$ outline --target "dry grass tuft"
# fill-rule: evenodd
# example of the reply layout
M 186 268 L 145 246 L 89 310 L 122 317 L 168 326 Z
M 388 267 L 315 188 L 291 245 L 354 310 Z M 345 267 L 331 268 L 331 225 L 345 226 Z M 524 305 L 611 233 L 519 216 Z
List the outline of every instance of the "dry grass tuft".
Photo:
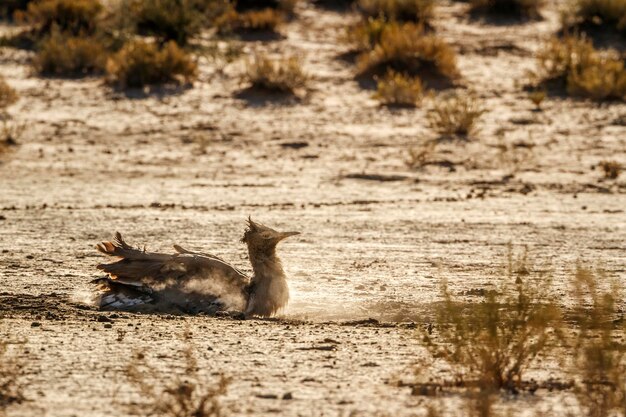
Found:
M 582 380 L 575 391 L 581 407 L 589 417 L 620 415 L 626 408 L 626 382 L 624 378 L 626 345 L 623 338 L 624 330 L 622 303 L 624 293 L 622 284 L 618 278 L 610 279 L 601 270 L 596 273 L 579 265 L 576 271 L 574 283 L 574 293 L 578 302 L 574 320 L 579 327 L 576 345 L 576 366 Z
M 63 32 L 67 32 L 76 36 L 95 33 L 98 25 L 98 20 L 103 10 L 102 4 L 96 0 L 38 0 L 30 3 L 24 17 L 28 22 L 36 26 L 38 32 L 42 35 L 48 34 L 55 28 Z
M 141 88 L 149 85 L 153 85 L 185 82 L 190 83 L 196 78 L 197 70 L 197 64 L 185 51 L 178 47 L 176 43 L 171 41 L 161 47 L 153 43 L 149 43 L 139 40 L 128 42 L 119 52 L 109 58 L 106 66 L 109 83 L 119 88 Z
M 423 94 L 422 84 L 419 78 L 409 76 L 389 70 L 386 75 L 377 81 L 377 90 L 375 97 L 382 103 L 389 106 L 397 106 L 414 107 L 422 100 Z
M 344 38 L 346 42 L 353 46 L 354 51 L 362 52 L 372 50 L 380 41 L 385 28 L 391 23 L 380 17 L 370 17 L 365 20 L 359 22 L 349 27 L 346 31 Z
M 224 33 L 241 31 L 246 32 L 276 32 L 280 26 L 285 22 L 286 17 L 284 12 L 271 8 L 265 8 L 265 9 L 245 11 L 246 12 L 238 12 L 233 8 L 215 20 L 215 24 L 219 32 Z
M 444 136 L 454 136 L 467 137 L 476 132 L 476 122 L 485 112 L 479 100 L 470 94 L 453 94 L 440 97 L 433 103 L 433 108 L 429 111 L 428 118 L 431 127 Z
M 308 78 L 302 69 L 301 60 L 296 57 L 292 57 L 277 59 L 271 59 L 265 56 L 258 55 L 247 62 L 247 69 L 246 76 L 252 87 L 270 91 L 289 93 L 294 93 L 299 89 L 305 88 Z
M 371 51 L 361 54 L 357 63 L 360 74 L 385 74 L 389 69 L 415 76 L 419 76 L 426 84 L 440 82 L 448 84 L 459 75 L 456 63 L 456 54 L 448 44 L 434 35 L 424 33 L 423 27 L 409 23 L 404 24 L 392 23 L 384 27 L 379 40 Z
M 604 160 L 599 163 L 599 166 L 602 170 L 605 179 L 617 179 L 620 175 L 623 168 L 619 162 L 615 161 Z
M 552 38 L 538 54 L 539 72 L 536 76 L 541 79 L 543 83 L 557 84 L 558 86 L 565 87 L 568 94 L 600 101 L 607 100 L 626 100 L 626 72 L 623 61 L 616 52 L 596 50 L 588 39 L 569 36 L 562 39 Z
M 550 347 L 549 342 L 557 338 L 560 321 L 560 309 L 546 294 L 545 287 L 550 284 L 548 277 L 539 276 L 540 282 L 535 282 L 532 276 L 532 267 L 528 262 L 526 253 L 516 258 L 510 249 L 506 274 L 497 288 L 485 291 L 482 302 L 462 302 L 454 299 L 446 281 L 442 281 L 441 290 L 443 301 L 437 308 L 436 325 L 432 331 L 424 333 L 424 344 L 434 357 L 443 359 L 451 366 L 458 385 L 478 390 L 476 409 L 484 409 L 483 415 L 488 415 L 492 395 L 502 390 L 514 393 L 522 389 L 524 373 L 535 358 L 546 353 Z
M 510 17 L 517 18 L 536 18 L 540 17 L 540 9 L 546 1 L 542 0 L 470 0 L 470 11 L 475 14 L 485 14 L 489 15 Z
M 1 75 L 0 77 L 0 113 L 4 111 L 8 107 L 13 104 L 17 101 L 19 97 L 17 93 L 5 80 Z
M 108 54 L 105 47 L 99 39 L 93 36 L 75 36 L 63 34 L 55 30 L 52 34 L 44 39 L 39 43 L 37 52 L 32 63 L 37 73 L 48 76 L 83 76 L 93 74 L 102 73 L 104 70 Z
M 601 30 L 615 30 L 626 35 L 626 0 L 573 0 L 571 16 L 565 16 L 574 22 L 569 23 L 574 26 L 584 25 L 591 27 L 595 27 Z
M 191 342 L 191 337 L 187 331 L 185 337 L 187 346 L 183 352 L 185 360 L 184 378 L 177 376 L 172 377 L 168 374 L 168 380 L 165 386 L 161 388 L 155 387 L 160 379 L 158 371 L 147 362 L 145 354 L 141 353 L 136 354 L 134 360 L 127 369 L 127 375 L 130 381 L 138 390 L 148 403 L 140 409 L 141 415 L 154 415 L 172 417 L 219 417 L 224 415 L 220 401 L 220 397 L 226 393 L 231 380 L 221 375 L 215 384 L 209 384 L 200 377 L 196 360 Z M 146 413 L 146 406 L 150 409 Z
M 434 14 L 435 0 L 358 0 L 358 9 L 365 15 L 369 17 L 383 17 L 388 20 L 409 21 L 425 24 L 432 20 Z

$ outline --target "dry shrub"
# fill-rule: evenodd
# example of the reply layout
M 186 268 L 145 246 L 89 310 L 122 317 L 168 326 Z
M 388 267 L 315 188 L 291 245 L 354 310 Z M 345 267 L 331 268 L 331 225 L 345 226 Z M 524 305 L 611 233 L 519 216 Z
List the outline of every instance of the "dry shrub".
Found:
M 364 51 L 368 51 L 374 48 L 380 41 L 386 26 L 390 24 L 384 19 L 380 17 L 370 17 L 351 26 L 347 29 L 344 37 L 345 41 L 352 45 L 353 49 L 360 52 Z
M 606 51 L 598 51 L 588 39 L 569 36 L 562 39 L 556 38 L 549 40 L 545 47 L 538 53 L 539 72 L 538 77 L 545 83 L 552 83 L 566 88 L 567 94 L 598 100 L 624 100 L 626 96 L 626 72 L 623 61 L 616 52 L 610 50 Z
M 30 3 L 24 18 L 29 22 L 35 25 L 40 34 L 46 34 L 51 32 L 54 28 L 58 28 L 61 32 L 68 32 L 75 35 L 93 34 L 96 30 L 98 23 L 98 19 L 103 10 L 102 4 L 97 0 L 38 0 Z
M 297 57 L 292 57 L 276 59 L 272 59 L 265 56 L 258 55 L 247 62 L 247 80 L 251 83 L 252 87 L 270 91 L 274 91 L 288 93 L 295 93 L 297 89 L 305 88 L 308 78 L 302 69 L 301 60 Z
M 618 278 L 609 279 L 603 271 L 596 272 L 578 265 L 574 282 L 574 291 L 577 301 L 574 319 L 579 328 L 576 345 L 576 367 L 582 379 L 575 392 L 581 406 L 589 417 L 602 417 L 612 415 L 622 415 L 626 410 L 626 382 L 623 377 L 626 371 L 625 360 L 626 345 L 624 341 L 623 300 L 623 285 Z
M 53 33 L 39 43 L 37 53 L 33 60 L 33 66 L 38 73 L 42 75 L 53 76 L 83 76 L 103 72 L 105 67 L 108 53 L 100 40 L 93 36 L 73 36 L 63 34 L 57 31 L 53 31 Z
M 439 97 L 433 104 L 433 108 L 428 112 L 428 119 L 431 127 L 444 136 L 456 136 L 467 137 L 476 131 L 476 122 L 485 112 L 479 100 L 471 94 L 453 94 Z
M 359 0 L 358 5 L 359 10 L 365 15 L 369 17 L 377 17 L 382 16 L 387 19 L 393 20 L 419 22 L 424 24 L 429 22 L 433 17 L 435 5 L 435 0 Z
M 108 75 L 108 82 L 120 88 L 139 88 L 149 85 L 163 84 L 184 82 L 189 83 L 195 79 L 197 72 L 197 63 L 172 40 L 161 47 L 153 43 L 137 40 L 128 43 L 118 52 L 109 58 L 106 67 Z
M 284 12 L 271 8 L 265 8 L 265 9 L 245 11 L 246 12 L 238 12 L 233 8 L 214 21 L 216 26 L 221 33 L 240 31 L 246 31 L 251 32 L 258 31 L 275 32 L 280 25 L 284 23 L 286 18 Z
M 410 147 L 408 150 L 408 158 L 406 161 L 407 167 L 414 169 L 420 169 L 431 163 L 435 154 L 437 146 L 437 142 L 433 141 L 427 141 L 417 146 Z
M 387 74 L 377 82 L 377 90 L 375 97 L 385 105 L 394 106 L 401 106 L 414 107 L 421 101 L 423 91 L 422 84 L 419 78 L 409 76 L 389 70 Z
M 184 378 L 177 376 L 172 377 L 171 373 L 167 375 L 167 381 L 164 387 L 158 389 L 159 374 L 156 368 L 148 363 L 144 353 L 138 353 L 127 369 L 127 375 L 130 381 L 138 390 L 148 404 L 142 405 L 139 411 L 143 415 L 152 415 L 170 417 L 219 417 L 224 415 L 220 401 L 220 397 L 226 394 L 230 380 L 222 375 L 215 384 L 210 384 L 203 380 L 198 373 L 197 361 L 194 355 L 190 334 L 186 331 L 185 336 L 187 345 L 183 353 L 185 360 Z M 146 405 L 149 409 L 146 413 Z
M 619 31 L 626 34 L 626 0 L 573 0 L 573 14 L 572 18 L 575 20 L 574 25 L 584 24 L 583 25 L 595 26 L 601 29 L 607 30 L 611 29 Z
M 360 74 L 382 74 L 391 69 L 411 75 L 418 76 L 429 85 L 429 82 L 448 84 L 459 75 L 456 63 L 456 56 L 452 48 L 444 41 L 432 34 L 425 34 L 423 27 L 409 23 L 403 24 L 394 23 L 385 26 L 378 42 L 371 51 L 360 54 L 357 64 Z
M 622 165 L 619 162 L 615 161 L 604 160 L 599 163 L 599 166 L 602 170 L 605 179 L 617 179 L 621 173 L 622 169 Z
M 0 113 L 4 111 L 8 107 L 13 104 L 18 100 L 18 95 L 16 91 L 8 84 L 2 76 L 0 76 Z
M 436 307 L 436 325 L 432 331 L 424 333 L 424 344 L 434 357 L 443 359 L 450 365 L 459 386 L 477 390 L 481 394 L 476 396 L 477 408 L 485 408 L 481 415 L 488 415 L 491 395 L 503 390 L 514 393 L 524 389 L 524 374 L 535 358 L 548 352 L 551 341 L 559 335 L 560 309 L 546 294 L 546 286 L 550 285 L 550 277 L 542 276 L 534 277 L 526 253 L 516 258 L 510 249 L 505 275 L 499 285 L 494 290 L 485 290 L 482 302 L 462 302 L 454 299 L 446 281 L 442 281 L 441 292 L 444 301 Z
M 483 14 L 505 16 L 517 18 L 538 18 L 540 15 L 540 9 L 546 1 L 543 0 L 470 0 L 470 12 L 477 14 Z
M 186 44 L 190 38 L 198 34 L 211 15 L 220 14 L 229 8 L 228 2 L 221 0 L 208 1 L 204 0 L 133 0 L 131 4 L 122 6 L 117 13 L 127 13 L 129 8 L 139 33 L 156 36 L 165 41 L 173 40 L 182 45 Z

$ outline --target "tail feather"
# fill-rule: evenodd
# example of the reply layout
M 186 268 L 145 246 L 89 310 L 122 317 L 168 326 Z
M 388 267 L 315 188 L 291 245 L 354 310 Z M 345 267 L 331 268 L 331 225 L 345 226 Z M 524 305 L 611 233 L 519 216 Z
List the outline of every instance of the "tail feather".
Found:
M 98 297 L 96 301 L 99 307 L 105 310 L 136 310 L 153 303 L 155 300 L 149 288 L 145 287 L 139 287 L 135 285 L 130 285 L 107 277 L 97 279 L 91 282 L 98 285 L 103 292 Z
M 131 246 L 125 242 L 120 232 L 116 232 L 115 237 L 113 242 L 102 242 L 95 247 L 101 252 L 110 256 L 114 256 L 127 259 L 136 260 L 165 261 L 171 257 L 170 255 L 146 252 L 145 248 L 142 250 Z

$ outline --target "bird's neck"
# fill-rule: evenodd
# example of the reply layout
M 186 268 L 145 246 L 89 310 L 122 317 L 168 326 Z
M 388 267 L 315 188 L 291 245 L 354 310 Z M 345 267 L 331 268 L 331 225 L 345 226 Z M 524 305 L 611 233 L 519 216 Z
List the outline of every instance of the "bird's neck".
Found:
M 269 280 L 276 278 L 283 278 L 285 277 L 281 262 L 276 253 L 275 248 L 269 251 L 259 252 L 249 250 L 250 261 L 254 272 L 254 281 Z

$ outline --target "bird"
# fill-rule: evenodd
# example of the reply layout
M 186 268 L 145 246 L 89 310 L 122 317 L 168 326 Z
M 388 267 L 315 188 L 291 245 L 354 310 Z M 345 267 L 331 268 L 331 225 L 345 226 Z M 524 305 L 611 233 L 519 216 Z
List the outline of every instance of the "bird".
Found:
M 96 245 L 97 250 L 109 256 L 120 258 L 117 262 L 100 264 L 96 267 L 108 275 L 91 281 L 98 287 L 94 301 L 101 310 L 117 310 L 126 311 L 216 315 L 222 313 L 237 312 L 245 317 L 270 318 L 286 307 L 289 299 L 289 291 L 285 272 L 276 253 L 276 245 L 287 237 L 297 235 L 301 232 L 280 232 L 262 224 L 255 222 L 249 217 L 241 242 L 246 244 L 253 273 L 251 277 L 217 256 L 206 253 L 190 251 L 178 245 L 174 245 L 175 254 L 156 253 L 130 246 L 117 231 L 114 240 L 102 242 Z

